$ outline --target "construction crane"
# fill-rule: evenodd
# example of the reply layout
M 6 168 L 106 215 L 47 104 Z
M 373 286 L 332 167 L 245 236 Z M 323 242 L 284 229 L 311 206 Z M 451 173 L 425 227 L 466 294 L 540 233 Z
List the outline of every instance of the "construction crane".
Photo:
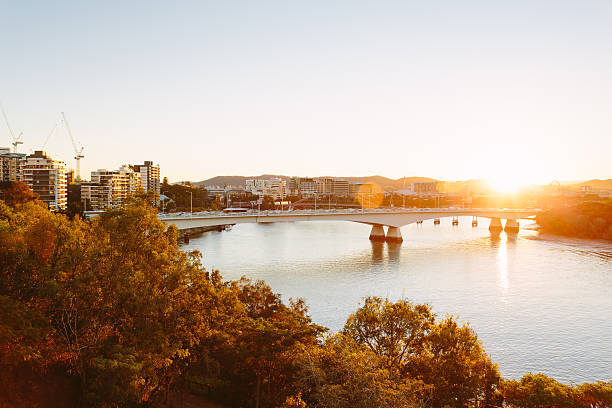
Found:
M 42 146 L 41 150 L 44 150 L 50 138 L 54 133 L 58 127 L 59 125 L 59 123 L 55 123 L 54 126 L 50 132 L 45 140 L 45 141 Z
M 76 168 L 76 181 L 79 182 L 80 180 L 80 159 L 84 158 L 84 155 L 82 153 L 85 147 L 78 148 L 70 128 L 64 112 L 61 112 L 64 124 L 69 135 L 75 152 Z
M 10 134 L 13 140 L 12 144 L 13 148 L 13 153 L 17 153 L 17 149 L 19 144 L 23 144 L 22 137 L 24 132 L 20 132 L 20 133 L 16 138 L 13 131 L 9 123 L 8 118 L 4 109 L 0 103 L 0 111 L 1 109 L 6 124 Z

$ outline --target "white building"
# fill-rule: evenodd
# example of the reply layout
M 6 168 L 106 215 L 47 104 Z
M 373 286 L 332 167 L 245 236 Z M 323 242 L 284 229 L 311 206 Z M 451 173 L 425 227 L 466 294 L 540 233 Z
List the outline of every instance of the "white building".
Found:
M 20 171 L 21 175 L 20 179 L 30 187 L 34 193 L 38 194 L 40 200 L 48 204 L 49 208 L 54 211 L 67 209 L 67 195 L 66 170 L 64 162 L 55 160 L 50 157 L 43 151 L 35 151 L 33 154 L 26 156 L 22 162 Z
M 134 171 L 140 174 L 141 180 L 141 185 L 145 192 L 152 192 L 154 196 L 154 205 L 159 205 L 160 189 L 161 185 L 160 180 L 160 169 L 159 165 L 154 165 L 152 161 L 146 161 L 141 165 L 133 165 Z
M 123 205 L 125 199 L 129 196 L 137 193 L 142 190 L 141 172 L 135 172 L 125 165 L 117 170 L 111 170 L 101 169 L 91 172 L 91 181 L 81 183 L 81 200 L 87 203 L 87 210 L 99 211 L 108 208 L 117 208 Z
M 283 200 L 287 194 L 287 188 L 285 180 L 278 178 L 273 178 L 266 181 L 266 187 L 264 190 L 264 195 L 273 197 L 276 200 Z
M 264 195 L 264 193 L 269 184 L 268 180 L 262 179 L 245 179 L 245 190 L 255 195 Z

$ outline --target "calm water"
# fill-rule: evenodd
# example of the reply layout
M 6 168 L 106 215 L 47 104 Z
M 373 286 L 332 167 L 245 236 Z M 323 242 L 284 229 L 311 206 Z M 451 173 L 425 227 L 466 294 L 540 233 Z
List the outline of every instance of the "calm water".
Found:
M 263 279 L 286 300 L 290 297 L 302 297 L 307 301 L 311 315 L 316 322 L 337 331 L 366 295 L 376 295 L 396 299 L 402 297 L 418 302 L 428 302 L 440 316 L 452 313 L 463 321 L 469 321 L 504 376 L 516 378 L 527 372 L 542 372 L 565 382 L 576 381 L 612 380 L 612 245 L 605 242 L 544 237 L 529 229 L 522 229 L 518 236 L 490 236 L 487 220 L 481 220 L 478 228 L 471 228 L 471 218 L 461 218 L 459 227 L 452 227 L 449 219 L 442 219 L 442 225 L 436 226 L 430 221 L 420 225 L 413 224 L 402 228 L 403 245 L 372 243 L 368 240 L 370 226 L 343 222 L 309 222 L 237 225 L 230 231 L 205 233 L 182 248 L 203 251 L 205 267 L 219 269 L 226 279 L 236 279 L 243 275 L 255 279 Z

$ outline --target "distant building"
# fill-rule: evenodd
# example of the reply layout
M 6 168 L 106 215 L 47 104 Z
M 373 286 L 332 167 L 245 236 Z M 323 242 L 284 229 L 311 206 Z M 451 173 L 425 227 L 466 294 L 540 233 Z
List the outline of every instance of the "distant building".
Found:
M 347 179 L 341 178 L 324 177 L 316 178 L 317 182 L 317 189 L 319 194 L 327 195 L 342 196 L 349 196 L 349 183 Z
M 600 190 L 598 194 L 600 198 L 612 198 L 612 190 Z
M 0 148 L 0 181 L 15 181 L 19 180 L 20 176 L 20 168 L 22 163 L 26 156 L 26 154 L 16 153 L 11 153 L 9 148 Z
M 359 195 L 363 195 L 379 193 L 381 189 L 376 189 L 374 183 L 370 182 L 365 182 L 358 181 L 354 182 L 349 182 L 349 194 L 354 197 L 358 197 Z
M 414 193 L 436 193 L 437 191 L 437 187 L 438 183 L 435 181 L 431 182 L 419 182 L 411 183 L 411 188 Z
M 135 172 L 125 165 L 117 170 L 111 170 L 101 169 L 91 172 L 91 181 L 81 183 L 81 200 L 85 202 L 88 210 L 98 211 L 110 208 L 116 208 L 120 207 L 128 196 L 133 195 L 142 190 L 141 173 Z
M 146 161 L 141 165 L 134 165 L 132 166 L 135 172 L 139 173 L 141 178 L 141 185 L 145 192 L 152 192 L 154 195 L 154 205 L 159 205 L 160 189 L 161 184 L 160 181 L 160 169 L 159 165 L 154 165 L 152 161 Z
M 245 182 L 245 190 L 255 195 L 263 195 L 265 190 L 268 185 L 268 180 L 260 179 L 246 179 Z
M 66 173 L 66 181 L 68 185 L 75 183 L 75 172 L 73 169 L 69 169 Z
M 267 180 L 266 187 L 264 190 L 264 195 L 273 197 L 276 200 L 281 200 L 285 198 L 286 194 L 286 181 L 282 179 L 278 178 L 275 178 Z
M 435 194 L 446 188 L 443 189 L 437 181 L 432 182 L 417 182 L 408 184 L 406 187 L 400 190 L 396 191 L 397 194 L 408 195 L 431 194 Z
M 287 183 L 287 194 L 290 195 L 297 195 L 299 194 L 298 185 L 300 179 L 295 177 L 291 177 Z
M 21 164 L 21 180 L 25 183 L 38 195 L 40 200 L 48 204 L 49 208 L 54 211 L 66 209 L 67 201 L 67 194 L 66 171 L 65 164 L 60 161 L 54 160 L 43 151 L 35 151 L 34 153 L 25 157 Z
M 305 196 L 314 196 L 317 192 L 317 181 L 313 178 L 304 177 L 297 179 L 297 186 L 298 194 Z

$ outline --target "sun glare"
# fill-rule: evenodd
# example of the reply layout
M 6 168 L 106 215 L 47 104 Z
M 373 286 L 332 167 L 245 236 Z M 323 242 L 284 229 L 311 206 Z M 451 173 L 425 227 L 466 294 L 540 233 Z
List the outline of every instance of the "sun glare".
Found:
M 518 177 L 511 177 L 507 176 L 503 177 L 490 178 L 489 181 L 491 188 L 497 192 L 510 194 L 511 193 L 515 193 L 522 189 L 530 184 L 527 180 L 522 179 Z

